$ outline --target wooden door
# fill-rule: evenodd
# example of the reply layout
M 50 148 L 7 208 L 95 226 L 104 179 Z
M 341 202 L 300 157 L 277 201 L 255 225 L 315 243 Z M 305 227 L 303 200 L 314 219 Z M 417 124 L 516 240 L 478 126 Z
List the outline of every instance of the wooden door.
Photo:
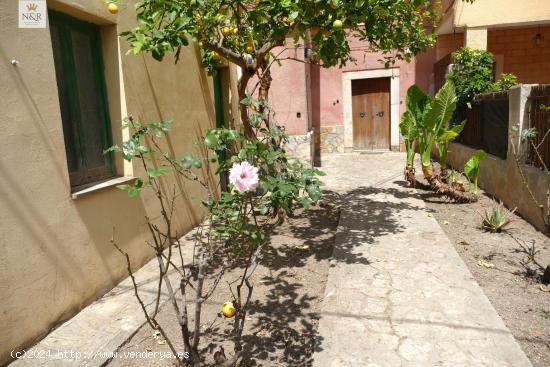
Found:
M 375 78 L 373 79 L 364 79 L 352 80 L 352 100 L 353 128 L 354 148 L 362 150 L 390 149 L 390 78 Z

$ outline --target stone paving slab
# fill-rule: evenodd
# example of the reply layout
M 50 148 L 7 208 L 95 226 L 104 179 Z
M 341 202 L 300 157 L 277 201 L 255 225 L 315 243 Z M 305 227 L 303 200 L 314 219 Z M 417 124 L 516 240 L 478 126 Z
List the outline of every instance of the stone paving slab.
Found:
M 435 220 L 429 216 L 423 202 L 394 181 L 401 181 L 401 171 L 405 157 L 400 153 L 362 155 L 358 154 L 323 156 L 326 188 L 346 195 L 342 201 L 342 214 L 319 327 L 319 348 L 314 357 L 314 367 L 345 366 L 504 366 L 522 367 L 531 365 L 471 275 Z M 34 352 L 80 352 L 79 360 L 68 358 L 19 359 L 9 366 L 103 366 L 108 360 L 109 355 L 132 336 L 145 321 L 134 295 L 130 280 L 126 279 L 105 296 L 56 329 L 30 350 Z M 157 264 L 153 259 L 135 274 L 140 287 L 140 294 L 151 308 L 154 295 Z
M 314 367 L 365 366 L 369 367 L 402 366 L 461 366 L 527 367 L 531 364 L 461 259 L 435 219 L 430 216 L 423 202 L 414 191 L 403 186 L 401 174 L 405 158 L 404 154 L 388 153 L 383 155 L 335 155 L 325 158 L 323 169 L 327 172 L 326 189 L 337 191 L 343 195 L 341 202 L 342 211 L 319 326 L 319 345 L 314 357 Z
M 10 364 L 10 367 L 35 366 L 53 367 L 76 366 L 96 367 L 103 366 L 112 358 L 114 352 L 135 334 L 146 321 L 141 308 L 134 295 L 134 289 L 130 278 L 126 278 L 114 288 L 100 299 L 87 306 L 75 316 L 54 330 L 38 343 L 27 351 L 27 357 L 19 359 Z M 154 258 L 134 273 L 139 289 L 139 294 L 149 311 L 153 311 L 157 288 L 158 274 L 158 261 Z M 192 232 L 180 240 L 185 261 L 191 259 L 192 253 L 191 236 Z M 173 269 L 169 274 L 172 284 L 178 284 L 179 275 Z M 181 264 L 179 254 L 173 253 L 172 262 L 177 265 Z M 168 301 L 168 295 L 164 288 L 161 297 L 161 305 Z

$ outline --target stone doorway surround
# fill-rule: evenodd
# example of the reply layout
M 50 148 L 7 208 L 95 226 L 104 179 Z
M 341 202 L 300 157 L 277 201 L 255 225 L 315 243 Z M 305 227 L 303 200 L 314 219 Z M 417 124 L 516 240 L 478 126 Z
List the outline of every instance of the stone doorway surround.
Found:
M 342 74 L 344 121 L 344 146 L 345 152 L 350 152 L 355 150 L 353 144 L 353 126 L 352 103 L 352 81 L 360 79 L 369 79 L 390 77 L 390 140 L 391 150 L 399 150 L 400 141 L 399 134 L 399 120 L 400 98 L 400 72 L 399 68 L 389 68 L 387 69 L 381 69 L 345 72 Z

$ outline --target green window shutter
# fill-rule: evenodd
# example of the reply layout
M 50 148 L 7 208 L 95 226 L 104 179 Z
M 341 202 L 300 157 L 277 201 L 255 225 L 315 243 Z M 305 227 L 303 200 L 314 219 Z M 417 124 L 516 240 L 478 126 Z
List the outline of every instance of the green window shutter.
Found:
M 112 155 L 103 155 L 103 151 L 112 145 L 111 129 L 110 125 L 104 76 L 104 71 L 99 26 L 59 13 L 51 11 L 49 13 L 51 35 L 63 128 L 64 139 L 71 186 L 76 186 L 98 181 L 114 176 L 114 171 Z
M 214 96 L 216 128 L 224 128 L 224 117 L 223 94 L 222 92 L 223 86 L 221 74 L 221 70 L 217 69 L 213 74 L 213 78 Z M 228 191 L 228 172 L 220 172 L 220 186 L 222 191 Z M 225 157 L 225 153 L 223 150 L 222 152 L 217 152 L 223 157 Z
M 217 70 L 213 74 L 214 99 L 215 105 L 216 128 L 224 128 L 224 115 L 223 102 L 222 85 L 221 70 Z

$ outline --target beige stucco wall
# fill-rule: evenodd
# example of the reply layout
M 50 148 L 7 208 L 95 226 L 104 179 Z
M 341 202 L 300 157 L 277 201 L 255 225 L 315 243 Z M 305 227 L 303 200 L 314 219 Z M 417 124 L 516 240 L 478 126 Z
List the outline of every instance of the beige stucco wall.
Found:
M 487 34 L 488 36 L 487 28 L 472 28 L 468 27 L 465 32 L 465 47 L 476 49 L 485 50 L 487 49 Z
M 0 326 L 0 364 L 8 360 L 11 349 L 27 346 L 109 289 L 126 275 L 124 260 L 109 243 L 114 227 L 118 241 L 131 255 L 136 268 L 152 256 L 151 250 L 144 244 L 147 234 L 144 221 L 145 214 L 155 217 L 158 213 L 153 196 L 146 194 L 138 199 L 132 199 L 116 188 L 109 188 L 72 200 L 66 161 L 49 29 L 18 29 L 17 0 L 0 1 L 0 99 L 2 103 L 0 145 L 0 252 Z M 146 120 L 173 119 L 174 123 L 170 138 L 170 148 L 177 157 L 194 149 L 192 144 L 208 128 L 213 127 L 212 84 L 200 67 L 194 49 L 189 47 L 182 50 L 180 62 L 176 65 L 170 56 L 160 64 L 148 56 L 125 56 L 127 45 L 122 40 L 120 51 L 116 34 L 134 26 L 133 4 L 125 2 L 117 16 L 109 14 L 102 0 L 74 0 L 70 1 L 48 1 L 49 6 L 103 25 L 102 32 L 109 104 L 114 143 L 120 143 L 123 136 L 119 129 L 121 118 L 129 113 Z M 175 221 L 180 233 L 190 229 L 200 217 L 199 201 L 193 199 L 202 193 L 196 185 L 177 181 L 169 176 L 163 183 L 168 190 L 174 187 L 183 194 L 178 203 Z M 128 175 L 141 172 L 138 166 L 125 165 L 118 159 L 117 173 Z M 17 66 L 10 65 L 13 58 L 20 62 Z
M 487 193 L 494 196 L 495 200 L 500 200 L 510 208 L 517 208 L 517 212 L 540 230 L 546 230 L 541 210 L 534 202 L 523 182 L 522 176 L 515 161 L 512 145 L 510 143 L 506 160 L 489 155 L 482 162 L 480 166 L 479 186 L 483 188 Z M 510 139 L 514 141 L 518 151 L 526 148 L 521 146 L 520 131 L 513 131 L 512 126 L 518 125 L 521 129 L 528 128 L 527 100 L 531 87 L 527 85 L 521 85 L 511 89 L 510 96 L 509 129 Z M 539 203 L 545 204 L 547 192 L 550 188 L 550 177 L 539 169 L 526 165 L 521 162 L 521 166 L 531 190 Z M 464 165 L 470 158 L 475 149 L 456 143 L 451 143 L 449 150 L 448 161 L 456 170 L 463 171 Z
M 453 16 L 455 28 L 470 27 L 491 27 L 513 25 L 524 25 L 550 22 L 550 2 L 546 0 L 477 0 L 472 3 L 468 3 L 458 0 L 454 4 Z

